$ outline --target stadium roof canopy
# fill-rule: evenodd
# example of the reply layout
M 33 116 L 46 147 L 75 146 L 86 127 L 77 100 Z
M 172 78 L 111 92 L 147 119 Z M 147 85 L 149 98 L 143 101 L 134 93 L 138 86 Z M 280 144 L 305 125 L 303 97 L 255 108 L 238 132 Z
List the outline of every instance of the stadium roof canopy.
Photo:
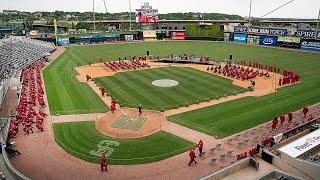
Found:
M 320 145 L 320 129 L 317 130 L 312 132 L 290 143 L 280 148 L 279 151 L 288 155 L 294 158 L 295 158 L 301 155 L 319 145 Z

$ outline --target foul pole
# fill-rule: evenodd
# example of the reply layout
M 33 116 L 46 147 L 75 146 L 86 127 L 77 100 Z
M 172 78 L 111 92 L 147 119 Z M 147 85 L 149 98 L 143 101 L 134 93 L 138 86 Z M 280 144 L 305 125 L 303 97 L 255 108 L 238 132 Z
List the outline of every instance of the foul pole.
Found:
M 248 23 L 250 24 L 251 20 L 251 16 L 252 6 L 252 0 L 250 0 L 249 14 L 249 19 Z
M 93 19 L 94 23 L 93 21 L 94 27 L 94 32 L 96 30 L 95 17 L 95 8 L 94 10 L 95 6 L 95 1 L 93 0 Z
M 320 13 L 320 8 L 319 10 L 317 22 L 316 31 L 316 39 L 318 36 L 319 31 L 319 27 Z

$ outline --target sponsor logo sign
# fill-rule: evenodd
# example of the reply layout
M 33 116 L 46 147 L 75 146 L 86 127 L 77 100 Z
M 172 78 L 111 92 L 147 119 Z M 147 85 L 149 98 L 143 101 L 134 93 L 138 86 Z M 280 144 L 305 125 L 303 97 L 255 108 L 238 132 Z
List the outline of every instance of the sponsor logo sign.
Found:
M 184 40 L 185 38 L 185 32 L 172 32 L 171 37 L 172 40 Z
M 132 42 L 134 40 L 134 36 L 132 35 L 125 35 L 125 41 L 128 42 Z
M 234 28 L 234 32 L 241 33 L 246 33 L 248 28 L 246 27 L 239 26 L 235 26 Z
M 298 37 L 309 38 L 315 38 L 320 39 L 320 34 L 319 32 L 317 36 L 316 33 L 317 35 L 316 31 L 308 30 L 297 30 L 294 34 L 294 36 Z
M 268 35 L 287 35 L 288 33 L 287 29 L 280 29 L 270 28 L 254 27 L 235 26 L 234 28 L 234 32 L 243 33 L 253 34 Z
M 284 153 L 294 158 L 295 158 L 310 150 L 319 145 L 320 145 L 320 129 L 317 130 L 312 132 L 290 143 L 280 148 L 279 150 Z
M 295 43 L 300 43 L 301 38 L 297 37 L 283 36 L 279 36 L 278 38 L 278 42 L 282 42 Z
M 58 38 L 57 42 L 58 44 L 59 45 L 64 46 L 65 45 L 69 45 L 69 38 Z
M 277 37 L 271 36 L 260 36 L 260 40 L 259 44 L 261 45 L 268 46 L 276 46 L 277 44 Z
M 303 151 L 305 149 L 309 147 L 311 147 L 318 143 L 319 141 L 320 143 L 320 135 L 318 136 L 307 138 L 304 142 L 304 143 L 294 147 L 295 149 L 299 151 Z
M 318 51 L 320 51 L 320 41 L 312 40 L 302 40 L 300 48 L 302 50 Z
M 234 40 L 232 41 L 239 43 L 246 43 L 247 35 L 248 34 L 234 34 Z

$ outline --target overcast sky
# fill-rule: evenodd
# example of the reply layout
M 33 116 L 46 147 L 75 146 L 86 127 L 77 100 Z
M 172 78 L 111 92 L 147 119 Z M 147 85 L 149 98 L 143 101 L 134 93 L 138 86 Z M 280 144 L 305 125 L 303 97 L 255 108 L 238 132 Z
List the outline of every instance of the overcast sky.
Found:
M 237 14 L 243 16 L 248 16 L 250 0 L 148 0 L 153 7 L 159 9 L 159 13 L 178 12 L 213 12 L 229 14 Z M 82 12 L 87 11 L 92 11 L 92 0 L 0 0 L 0 10 L 9 9 L 13 9 L 23 11 L 52 11 L 56 10 L 71 11 L 78 11 Z M 318 13 L 320 6 L 320 0 L 295 0 L 294 2 L 271 14 L 267 17 L 275 17 L 304 18 L 317 18 Z M 252 9 L 252 16 L 259 17 L 281 5 L 289 1 L 290 0 L 253 0 Z M 106 0 L 107 4 L 108 12 L 120 12 L 129 11 L 129 0 Z M 103 0 L 95 0 L 95 7 L 97 12 L 105 12 L 103 2 Z M 140 7 L 146 0 L 131 0 L 133 10 Z

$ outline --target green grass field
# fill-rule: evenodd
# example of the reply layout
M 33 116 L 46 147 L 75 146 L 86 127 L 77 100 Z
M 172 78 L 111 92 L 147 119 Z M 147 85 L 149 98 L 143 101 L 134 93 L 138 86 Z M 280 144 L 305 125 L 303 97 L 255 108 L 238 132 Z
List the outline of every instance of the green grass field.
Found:
M 107 154 L 111 152 L 111 154 L 108 158 L 108 162 L 111 164 L 140 164 L 154 162 L 182 153 L 189 150 L 196 145 L 193 143 L 162 131 L 146 137 L 135 139 L 116 139 L 100 134 L 95 127 L 95 122 L 91 121 L 87 121 L 85 122 L 59 123 L 53 125 L 56 142 L 66 151 L 74 156 L 89 162 L 100 163 L 100 156 L 94 155 L 104 151 Z M 102 141 L 100 148 L 96 146 Z M 109 147 L 105 145 L 109 143 Z
M 252 97 L 244 98 L 214 106 L 175 116 L 169 118 L 171 121 L 196 129 L 205 133 L 224 137 L 251 127 L 269 120 L 274 116 L 290 110 L 296 110 L 302 107 L 306 104 L 312 104 L 320 102 L 320 80 L 319 76 L 320 62 L 320 54 L 294 51 L 273 48 L 252 46 L 219 42 L 183 41 L 179 42 L 151 42 L 135 44 L 122 44 L 91 46 L 68 47 L 66 52 L 46 69 L 44 73 L 46 88 L 48 95 L 50 109 L 51 113 L 63 112 L 66 114 L 74 114 L 74 112 L 89 113 L 89 112 L 106 111 L 107 109 L 96 95 L 90 88 L 76 80 L 73 68 L 79 62 L 80 65 L 87 64 L 89 60 L 97 63 L 100 59 L 117 60 L 118 56 L 122 57 L 127 56 L 137 56 L 144 55 L 148 49 L 152 55 L 158 56 L 166 56 L 172 53 L 179 54 L 193 54 L 207 56 L 217 60 L 222 60 L 227 58 L 231 52 L 236 60 L 245 59 L 258 60 L 265 64 L 275 64 L 279 67 L 284 68 L 289 68 L 301 74 L 302 83 L 298 85 L 281 89 L 276 93 L 262 97 Z
M 146 122 L 147 118 L 143 118 L 139 116 L 135 117 L 127 115 L 122 115 L 119 119 L 114 122 L 111 127 L 115 128 L 131 130 L 135 131 L 139 131 L 145 122 Z
M 129 107 L 136 107 L 140 104 L 146 109 L 165 110 L 180 107 L 186 105 L 193 104 L 230 95 L 239 93 L 246 90 L 232 84 L 233 81 L 223 78 L 204 72 L 190 68 L 174 67 L 163 67 L 165 68 L 160 68 L 127 72 L 118 73 L 113 76 L 93 79 L 96 83 L 103 86 L 112 97 L 116 99 L 122 106 Z M 178 81 L 179 85 L 172 87 L 159 87 L 152 84 L 153 81 L 159 79 L 170 79 Z

